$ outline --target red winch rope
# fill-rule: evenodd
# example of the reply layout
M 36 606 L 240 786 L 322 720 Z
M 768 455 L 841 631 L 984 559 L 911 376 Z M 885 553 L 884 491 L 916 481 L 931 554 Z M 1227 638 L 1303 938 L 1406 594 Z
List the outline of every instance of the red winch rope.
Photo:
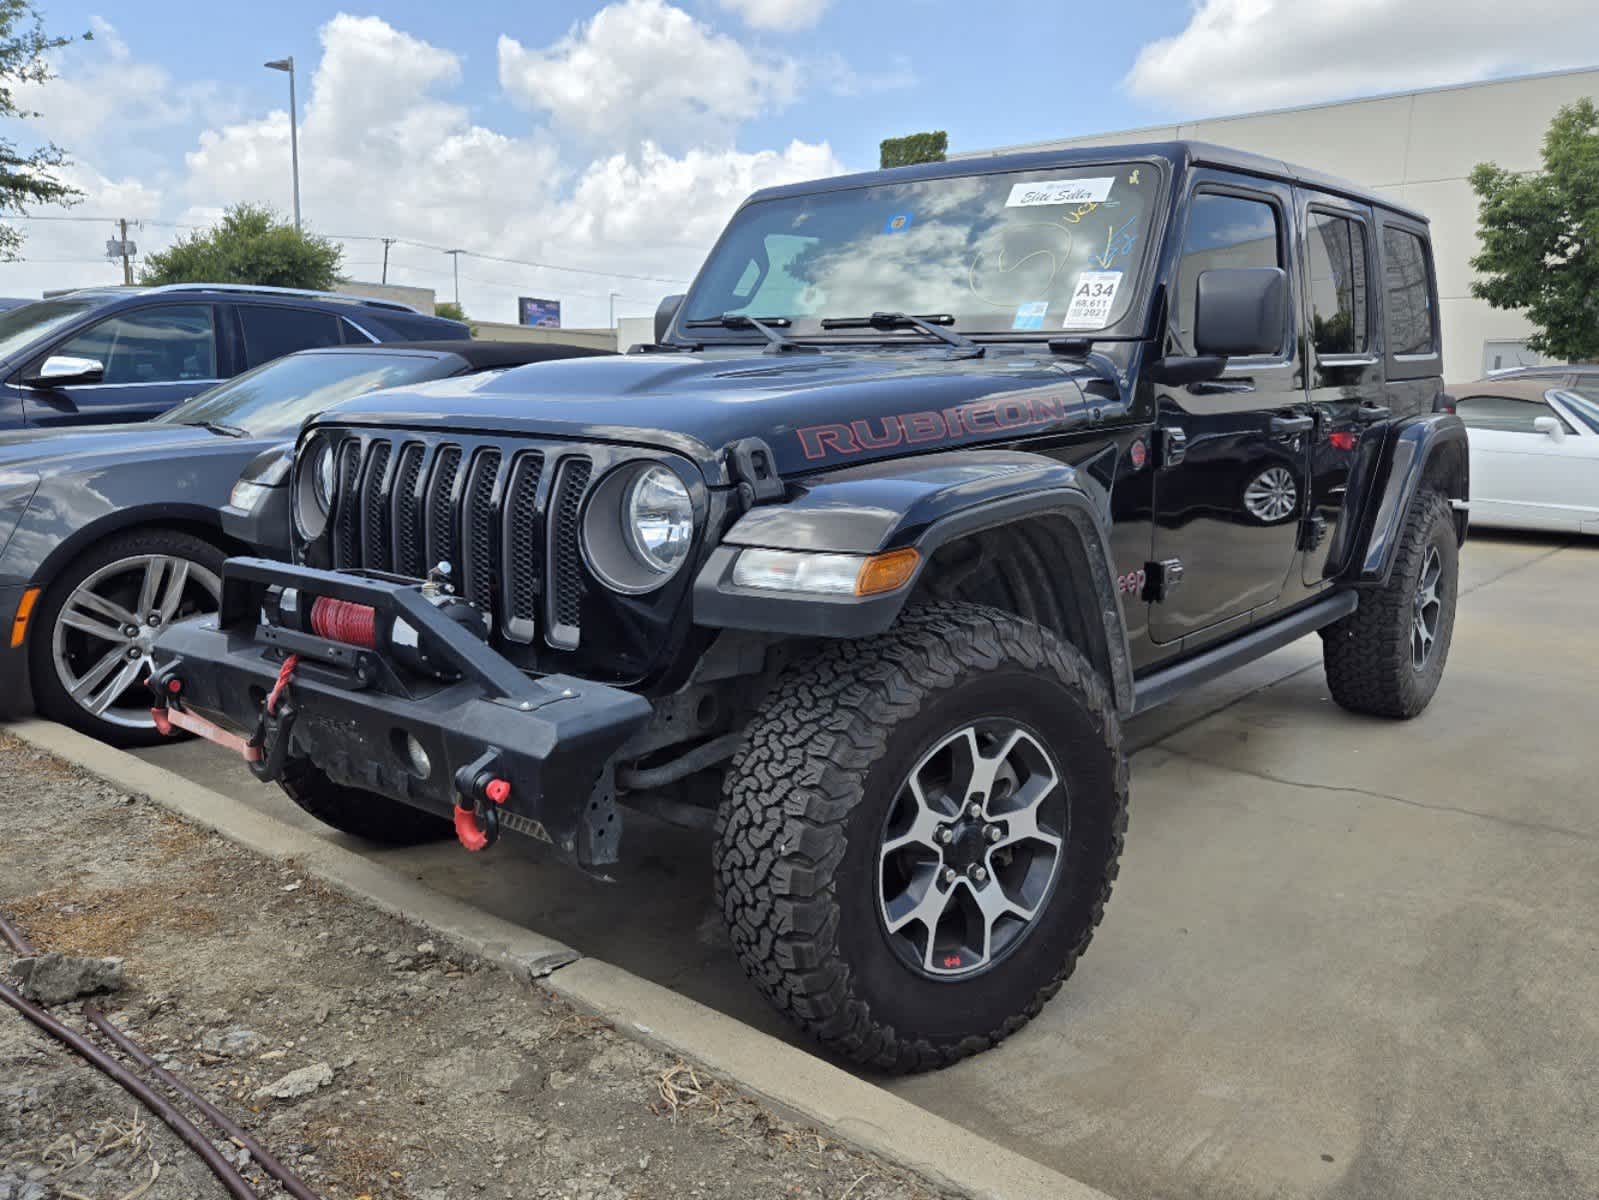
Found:
M 275 683 L 266 700 L 265 706 L 268 715 L 275 715 L 277 706 L 282 694 L 290 682 L 298 663 L 298 656 L 291 654 L 286 657 L 281 666 Z
M 310 623 L 313 633 L 323 638 L 369 649 L 376 649 L 376 612 L 372 606 L 320 596 L 313 602 L 310 613 Z

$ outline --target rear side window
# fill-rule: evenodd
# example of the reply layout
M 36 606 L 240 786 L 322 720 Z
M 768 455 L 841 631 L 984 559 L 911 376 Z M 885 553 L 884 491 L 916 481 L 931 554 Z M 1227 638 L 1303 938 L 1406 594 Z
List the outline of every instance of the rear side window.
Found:
M 339 319 L 332 314 L 311 310 L 240 304 L 237 309 L 242 324 L 248 362 L 254 366 L 300 350 L 341 344 Z
M 1306 240 L 1307 262 L 1312 308 L 1312 338 L 1318 356 L 1365 353 L 1368 345 L 1368 287 L 1366 231 L 1360 223 L 1348 217 L 1313 211 L 1309 215 Z
M 103 383 L 120 385 L 212 380 L 217 378 L 213 307 L 209 305 L 165 305 L 145 308 L 110 317 L 54 349 L 53 354 L 92 359 L 104 365 Z
M 1384 273 L 1387 299 L 1386 330 L 1389 352 L 1396 355 L 1423 355 L 1432 353 L 1436 344 L 1427 258 L 1426 243 L 1417 235 L 1406 230 L 1390 227 L 1383 230 Z
M 1282 267 L 1278 210 L 1269 202 L 1226 194 L 1199 192 L 1192 198 L 1182 260 L 1179 266 L 1176 311 L 1180 344 L 1185 353 L 1193 353 L 1193 333 L 1199 273 L 1214 268 Z
M 1568 433 L 1576 432 L 1547 403 L 1499 396 L 1472 396 L 1457 400 L 1457 414 L 1469 429 L 1474 429 L 1531 434 L 1537 432 L 1534 422 L 1538 417 L 1556 417 Z

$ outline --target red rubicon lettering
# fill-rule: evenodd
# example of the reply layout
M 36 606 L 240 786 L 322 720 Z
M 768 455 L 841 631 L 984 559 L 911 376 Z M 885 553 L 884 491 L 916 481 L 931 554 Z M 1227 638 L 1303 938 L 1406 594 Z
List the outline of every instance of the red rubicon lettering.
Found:
M 903 438 L 900 417 L 890 416 L 881 419 L 881 432 L 873 431 L 871 420 L 855 420 L 850 424 L 855 438 L 861 448 L 867 450 L 887 449 L 899 445 Z
M 856 442 L 849 426 L 841 424 L 827 424 L 800 428 L 796 431 L 806 458 L 813 459 L 826 457 L 829 452 L 837 454 L 857 454 L 861 448 Z
M 926 410 L 903 415 L 900 420 L 908 443 L 916 443 L 943 438 L 946 434 L 946 427 L 943 417 L 936 411 Z
M 1063 419 L 1067 408 L 1060 392 L 1041 392 L 1035 394 L 986 399 L 942 410 L 919 410 L 908 413 L 802 427 L 796 430 L 805 458 L 812 459 L 889 449 L 902 444 L 915 444 L 1029 426 L 1047 426 Z

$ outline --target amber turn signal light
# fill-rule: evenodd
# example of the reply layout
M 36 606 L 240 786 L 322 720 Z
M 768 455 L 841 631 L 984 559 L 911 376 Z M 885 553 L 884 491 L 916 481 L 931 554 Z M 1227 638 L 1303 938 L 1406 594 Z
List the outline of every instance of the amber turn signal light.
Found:
M 40 588 L 34 587 L 25 591 L 17 608 L 10 635 L 10 648 L 18 648 L 23 645 L 30 616 L 41 592 Z
M 855 592 L 859 597 L 890 592 L 904 585 L 915 573 L 920 557 L 919 552 L 914 548 L 908 547 L 871 556 L 863 562 L 857 580 Z

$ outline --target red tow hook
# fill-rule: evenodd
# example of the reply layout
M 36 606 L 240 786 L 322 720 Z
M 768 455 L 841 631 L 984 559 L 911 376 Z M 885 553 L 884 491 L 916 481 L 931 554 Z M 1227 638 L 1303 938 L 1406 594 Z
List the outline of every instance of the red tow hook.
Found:
M 496 808 L 488 808 L 483 810 L 483 824 L 479 821 L 478 809 L 465 807 L 457 804 L 454 809 L 454 827 L 459 841 L 468 852 L 480 852 L 497 841 L 499 824 Z M 504 779 L 494 778 L 487 781 L 482 790 L 485 798 L 495 806 L 504 805 L 511 795 L 510 783 Z

